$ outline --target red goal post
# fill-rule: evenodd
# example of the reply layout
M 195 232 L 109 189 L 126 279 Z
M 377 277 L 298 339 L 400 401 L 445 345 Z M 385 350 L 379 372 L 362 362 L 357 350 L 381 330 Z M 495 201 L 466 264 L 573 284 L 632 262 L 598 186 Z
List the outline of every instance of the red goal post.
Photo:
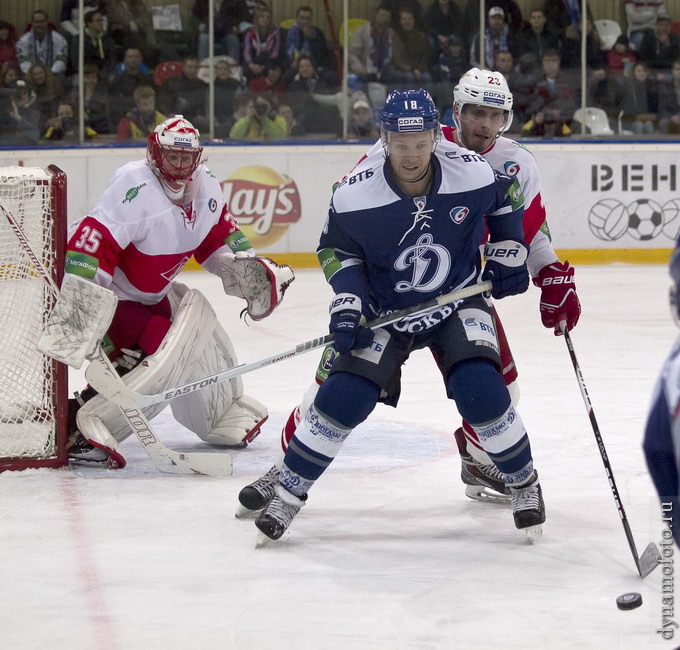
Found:
M 55 293 L 22 245 L 8 218 L 0 213 L 0 331 L 3 335 L 0 350 L 0 471 L 44 467 L 57 467 L 67 464 L 67 393 L 68 371 L 66 366 L 50 359 L 37 350 L 37 343 L 46 319 L 54 305 Z M 51 165 L 45 169 L 26 167 L 0 167 L 0 202 L 28 242 L 32 250 L 57 286 L 61 285 L 67 231 L 66 174 L 56 166 Z

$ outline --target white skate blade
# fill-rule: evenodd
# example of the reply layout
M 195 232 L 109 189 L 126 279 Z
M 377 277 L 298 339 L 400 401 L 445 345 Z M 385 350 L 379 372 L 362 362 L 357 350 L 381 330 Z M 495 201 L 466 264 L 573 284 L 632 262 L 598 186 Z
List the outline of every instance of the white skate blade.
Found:
M 265 548 L 275 543 L 275 540 L 273 540 L 260 531 L 258 535 L 255 546 L 256 549 Z
M 497 503 L 502 505 L 511 503 L 511 496 L 502 494 L 480 485 L 466 485 L 465 493 L 467 497 L 478 501 L 490 503 Z
M 239 504 L 235 512 L 235 517 L 239 519 L 244 518 L 255 517 L 262 510 L 251 510 L 245 507 L 239 503 Z
M 539 537 L 541 536 L 543 531 L 542 528 L 542 524 L 537 524 L 539 525 L 530 526 L 520 529 L 527 537 L 529 542 L 532 543 Z

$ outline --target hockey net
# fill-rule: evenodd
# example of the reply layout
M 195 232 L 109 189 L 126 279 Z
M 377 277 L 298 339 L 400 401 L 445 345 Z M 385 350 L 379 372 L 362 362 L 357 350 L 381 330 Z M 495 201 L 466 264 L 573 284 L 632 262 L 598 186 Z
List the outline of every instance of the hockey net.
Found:
M 64 465 L 66 459 L 67 368 L 52 360 L 37 351 L 37 343 L 46 319 L 56 300 L 56 287 L 61 284 L 66 234 L 66 175 L 54 165 L 46 168 L 0 167 L 0 299 L 0 330 L 3 339 L 0 348 L 0 470 Z M 22 234 L 42 266 L 37 265 L 21 241 Z M 52 282 L 45 280 L 44 269 L 50 274 Z

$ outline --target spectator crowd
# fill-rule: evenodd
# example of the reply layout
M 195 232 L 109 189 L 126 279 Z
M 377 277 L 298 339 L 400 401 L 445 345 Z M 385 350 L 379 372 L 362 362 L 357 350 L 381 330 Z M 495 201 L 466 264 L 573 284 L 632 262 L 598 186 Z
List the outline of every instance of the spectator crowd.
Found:
M 208 134 L 211 96 L 214 103 L 214 136 L 219 139 L 270 141 L 304 137 L 336 139 L 342 135 L 341 111 L 348 106 L 348 137 L 352 140 L 374 140 L 379 134 L 376 117 L 389 89 L 425 87 L 433 96 L 446 123 L 451 124 L 452 89 L 471 65 L 497 70 L 504 75 L 514 96 L 514 121 L 509 133 L 525 136 L 561 137 L 582 131 L 574 116 L 582 102 L 581 57 L 584 50 L 588 72 L 586 105 L 602 110 L 613 132 L 635 134 L 680 134 L 680 38 L 662 0 L 625 0 L 626 20 L 617 37 L 598 33 L 598 22 L 588 13 L 583 51 L 580 3 L 573 0 L 539 0 L 523 13 L 515 0 L 487 0 L 486 20 L 480 31 L 479 0 L 377 0 L 369 4 L 370 19 L 354 21 L 347 46 L 349 65 L 347 92 L 343 92 L 341 43 L 318 23 L 311 6 L 299 5 L 294 18 L 276 23 L 270 7 L 260 0 L 215 0 L 214 34 L 208 34 L 208 1 L 194 0 L 191 28 L 182 42 L 167 43 L 154 28 L 148 0 L 86 0 L 81 34 L 77 0 L 64 0 L 58 19 L 38 8 L 24 30 L 0 18 L 0 144 L 76 143 L 80 140 L 78 112 L 82 104 L 86 138 L 142 142 L 167 115 L 182 114 Z M 208 67 L 203 64 L 213 45 L 214 94 L 209 92 Z

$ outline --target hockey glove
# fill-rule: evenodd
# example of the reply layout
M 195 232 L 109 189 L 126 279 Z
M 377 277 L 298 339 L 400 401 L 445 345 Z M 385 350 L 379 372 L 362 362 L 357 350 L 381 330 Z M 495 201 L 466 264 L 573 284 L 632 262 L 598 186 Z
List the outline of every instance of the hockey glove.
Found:
M 275 308 L 279 305 L 287 288 L 294 281 L 294 273 L 291 267 L 277 264 L 267 257 L 261 256 L 250 256 L 242 252 L 221 255 L 220 272 L 225 293 L 244 298 L 247 303 L 246 311 L 252 319 L 258 321 L 270 315 Z
M 566 261 L 553 263 L 542 268 L 537 277 L 533 278 L 533 283 L 541 289 L 540 312 L 543 325 L 548 328 L 553 328 L 556 336 L 563 335 L 559 323 L 565 320 L 567 330 L 571 330 L 578 322 L 581 311 L 581 306 L 575 289 L 574 268 Z
M 529 276 L 526 263 L 529 248 L 525 242 L 516 240 L 506 240 L 498 242 L 487 242 L 484 248 L 485 266 L 481 281 L 491 280 L 492 284 L 492 297 L 498 299 L 525 292 L 529 285 Z
M 331 302 L 329 310 L 330 316 L 329 330 L 334 337 L 334 348 L 338 354 L 342 354 L 350 350 L 367 347 L 372 343 L 374 336 L 373 331 L 360 325 L 362 315 L 361 308 L 361 299 L 357 295 L 349 293 L 340 293 L 335 296 Z

